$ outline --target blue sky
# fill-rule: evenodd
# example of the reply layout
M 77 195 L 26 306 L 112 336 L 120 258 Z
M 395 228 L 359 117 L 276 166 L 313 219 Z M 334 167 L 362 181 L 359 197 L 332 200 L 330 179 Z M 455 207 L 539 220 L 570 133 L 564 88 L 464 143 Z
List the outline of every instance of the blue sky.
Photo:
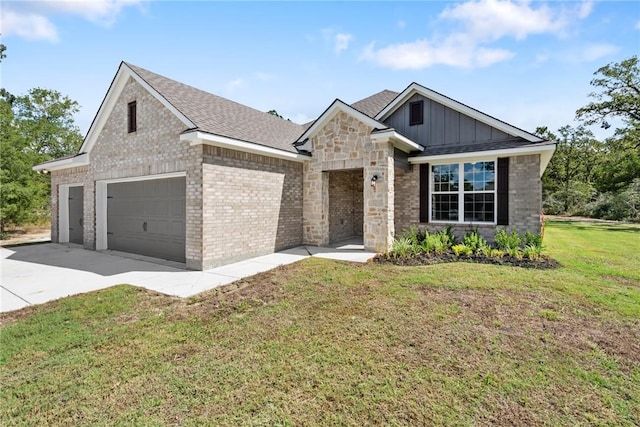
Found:
M 274 109 L 284 116 L 300 123 L 316 118 L 336 97 L 351 103 L 384 89 L 400 91 L 414 81 L 531 132 L 540 124 L 555 129 L 566 124 L 574 124 L 574 111 L 587 103 L 592 75 L 599 67 L 640 53 L 640 1 L 582 1 L 514 2 L 503 0 L 482 0 L 459 2 L 185 2 L 118 0 L 40 2 L 26 1 L 2 1 L 2 42 L 8 47 L 1 69 L 2 86 L 14 94 L 23 94 L 33 87 L 53 88 L 78 101 L 82 109 L 75 119 L 85 134 L 108 88 L 121 60 L 264 111 Z M 613 130 L 592 129 L 600 138 L 612 134 Z

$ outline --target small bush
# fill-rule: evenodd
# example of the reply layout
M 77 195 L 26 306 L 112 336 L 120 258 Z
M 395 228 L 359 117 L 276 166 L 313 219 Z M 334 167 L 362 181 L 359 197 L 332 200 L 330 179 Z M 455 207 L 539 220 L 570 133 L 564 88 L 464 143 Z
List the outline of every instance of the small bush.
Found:
M 451 226 L 447 226 L 447 227 L 436 234 L 440 235 L 441 242 L 445 245 L 446 249 L 450 249 L 451 247 L 457 243 L 456 238 L 452 231 L 452 227 Z
M 403 237 L 404 237 L 408 238 L 411 242 L 411 243 L 415 245 L 419 245 L 424 239 L 424 233 L 419 230 L 416 225 L 412 225 L 409 230 L 403 230 L 402 238 Z
M 542 235 L 540 234 L 534 234 L 529 231 L 527 231 L 522 239 L 522 246 L 525 248 L 529 246 L 533 246 L 539 249 L 542 249 Z
M 517 249 L 521 247 L 522 241 L 515 228 L 513 228 L 511 234 L 507 233 L 505 229 L 501 229 L 495 234 L 495 238 L 496 244 L 498 248 L 508 253 L 511 250 Z
M 470 256 L 473 252 L 472 248 L 469 247 L 463 244 L 459 244 L 451 247 L 451 248 L 456 256 Z
M 493 258 L 501 258 L 503 257 L 505 253 L 501 250 L 496 248 L 492 248 L 491 250 L 490 248 L 490 256 Z
M 528 244 L 525 248 L 523 252 L 523 256 L 532 260 L 535 260 L 540 258 L 541 254 L 541 246 L 537 246 L 533 244 Z
M 464 245 L 470 248 L 473 252 L 478 254 L 482 253 L 483 248 L 488 247 L 486 240 L 480 236 L 479 231 L 478 233 L 477 229 L 467 233 L 464 237 L 463 240 Z
M 399 239 L 395 239 L 392 244 L 392 251 L 391 249 L 392 255 L 396 258 L 405 258 L 412 253 L 412 243 L 410 239 L 406 237 L 402 237 Z

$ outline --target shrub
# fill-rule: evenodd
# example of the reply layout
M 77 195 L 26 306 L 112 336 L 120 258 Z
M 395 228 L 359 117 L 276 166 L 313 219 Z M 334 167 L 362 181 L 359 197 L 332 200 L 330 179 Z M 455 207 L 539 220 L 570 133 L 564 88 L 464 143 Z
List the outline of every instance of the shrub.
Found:
M 540 258 L 541 254 L 541 246 L 537 246 L 532 244 L 528 244 L 525 248 L 523 252 L 523 256 L 532 260 L 535 260 Z
M 508 248 L 506 251 L 506 252 L 508 255 L 517 259 L 522 259 L 523 257 L 523 252 L 520 247 L 516 247 L 512 248 Z
M 494 248 L 493 248 L 491 249 L 490 250 L 490 256 L 493 258 L 501 258 L 504 256 L 504 252 L 502 250 Z
M 412 243 L 410 239 L 406 237 L 402 237 L 399 239 L 395 239 L 392 244 L 392 256 L 396 258 L 406 258 L 412 251 Z
M 469 247 L 463 244 L 459 244 L 451 247 L 451 248 L 456 256 L 462 256 L 460 255 L 466 256 L 470 256 L 473 252 L 472 248 Z
M 402 235 L 402 237 L 404 237 L 408 238 L 411 242 L 411 243 L 415 245 L 419 245 L 424 239 L 424 233 L 419 230 L 416 225 L 412 225 L 409 230 L 404 229 Z
M 496 244 L 498 248 L 508 253 L 510 250 L 517 249 L 521 246 L 522 242 L 521 238 L 518 234 L 515 228 L 513 228 L 511 234 L 507 233 L 505 229 L 501 229 L 495 234 L 495 238 Z
M 457 243 L 455 235 L 453 234 L 451 226 L 447 226 L 445 229 L 441 230 L 438 234 L 439 235 L 442 242 L 445 247 L 445 250 L 450 248 Z
M 542 235 L 540 234 L 534 234 L 529 231 L 527 231 L 522 239 L 522 246 L 525 248 L 529 246 L 533 246 L 539 249 L 542 249 Z
M 483 248 L 488 247 L 486 240 L 482 238 L 476 229 L 467 233 L 464 237 L 463 240 L 464 245 L 470 248 L 473 252 L 478 254 L 482 253 Z

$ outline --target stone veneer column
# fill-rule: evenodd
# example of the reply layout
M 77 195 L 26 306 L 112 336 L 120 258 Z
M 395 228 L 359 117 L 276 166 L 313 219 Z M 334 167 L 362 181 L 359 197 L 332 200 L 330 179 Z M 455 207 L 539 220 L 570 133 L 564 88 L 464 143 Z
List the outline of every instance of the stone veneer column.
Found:
M 303 243 L 306 244 L 322 246 L 329 244 L 329 175 L 321 170 L 320 165 L 316 162 L 305 162 L 303 173 L 304 177 L 303 184 Z
M 367 150 L 369 159 L 365 159 L 364 176 L 364 242 L 365 250 L 380 252 L 385 252 L 390 249 L 394 236 L 394 152 L 392 144 L 388 142 L 371 143 L 371 150 Z M 374 188 L 371 184 L 371 180 L 375 174 L 378 178 Z

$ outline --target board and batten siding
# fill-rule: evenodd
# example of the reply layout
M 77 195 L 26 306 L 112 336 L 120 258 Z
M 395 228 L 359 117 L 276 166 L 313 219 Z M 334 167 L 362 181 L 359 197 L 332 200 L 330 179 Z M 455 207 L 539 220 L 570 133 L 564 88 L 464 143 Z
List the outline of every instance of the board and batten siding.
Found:
M 388 118 L 385 123 L 419 144 L 431 147 L 449 145 L 469 145 L 513 139 L 511 135 L 476 120 L 441 104 L 419 95 L 415 94 Z M 424 124 L 410 126 L 410 102 L 423 101 L 424 105 Z

